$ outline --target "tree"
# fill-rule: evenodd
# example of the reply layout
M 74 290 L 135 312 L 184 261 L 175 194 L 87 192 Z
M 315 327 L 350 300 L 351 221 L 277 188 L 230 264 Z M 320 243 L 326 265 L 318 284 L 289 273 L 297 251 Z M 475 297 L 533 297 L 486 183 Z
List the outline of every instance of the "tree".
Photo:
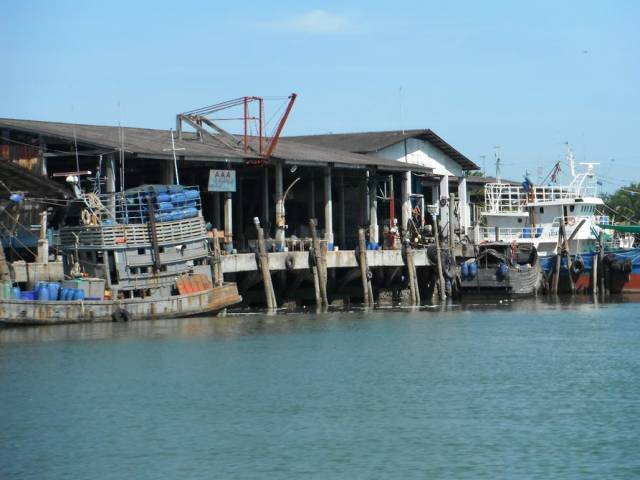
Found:
M 638 222 L 640 219 L 640 183 L 632 183 L 627 187 L 620 188 L 612 194 L 604 195 L 603 197 L 604 203 L 618 215 L 618 220 L 625 220 L 633 222 Z

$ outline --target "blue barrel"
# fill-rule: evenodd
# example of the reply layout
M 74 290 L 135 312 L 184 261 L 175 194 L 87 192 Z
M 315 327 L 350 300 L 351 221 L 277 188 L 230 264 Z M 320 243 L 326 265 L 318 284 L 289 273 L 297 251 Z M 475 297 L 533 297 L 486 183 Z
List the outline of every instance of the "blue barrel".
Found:
M 174 207 L 174 205 L 170 202 L 160 202 L 158 205 L 158 209 L 161 211 L 171 211 Z
M 159 193 L 156 198 L 158 203 L 159 204 L 164 203 L 171 202 L 171 197 L 169 194 L 165 193 Z
M 70 300 L 70 295 L 72 295 L 72 289 L 68 288 L 62 288 L 61 293 L 60 299 L 66 301 Z
M 14 299 L 20 299 L 21 297 L 21 292 L 19 287 L 12 287 L 11 290 L 11 298 Z
M 463 279 L 465 279 L 469 277 L 469 265 L 467 262 L 463 262 L 461 266 L 461 275 Z
M 543 227 L 537 227 L 536 230 L 536 238 L 538 238 L 542 236 L 543 231 Z
M 49 300 L 53 301 L 58 299 L 59 294 L 60 286 L 57 282 L 52 282 L 48 284 L 49 296 Z
M 190 218 L 194 217 L 198 215 L 198 210 L 194 207 L 190 207 L 186 208 L 181 211 L 183 216 L 183 218 Z
M 508 274 L 508 267 L 505 263 L 501 262 L 499 265 L 496 273 L 499 278 L 506 278 L 506 277 Z
M 73 300 L 84 300 L 85 298 L 85 293 L 83 289 L 74 289 L 73 296 Z
M 183 206 L 186 200 L 186 197 L 184 193 L 175 193 L 171 194 L 171 202 L 172 202 L 174 206 L 178 207 Z
M 531 238 L 531 228 L 529 227 L 524 227 L 523 229 L 523 233 L 522 237 L 525 238 Z
M 472 261 L 474 262 L 469 263 L 468 271 L 468 275 L 470 279 L 474 279 L 477 274 L 477 272 L 478 266 L 476 261 Z
M 33 290 L 29 290 L 27 291 L 22 291 L 20 294 L 20 299 L 23 300 L 35 300 L 36 298 L 36 292 Z
M 184 193 L 187 200 L 188 201 L 193 201 L 199 199 L 199 192 L 196 190 L 185 190 L 185 192 Z
M 42 301 L 49 301 L 50 297 L 49 296 L 49 291 L 47 283 L 41 282 L 39 288 L 36 290 L 37 300 Z

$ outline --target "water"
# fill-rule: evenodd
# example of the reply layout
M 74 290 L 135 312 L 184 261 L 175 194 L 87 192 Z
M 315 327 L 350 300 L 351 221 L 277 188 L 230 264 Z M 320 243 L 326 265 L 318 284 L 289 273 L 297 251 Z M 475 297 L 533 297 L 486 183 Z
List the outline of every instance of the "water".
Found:
M 628 478 L 640 476 L 640 304 L 549 304 L 538 301 L 415 311 L 338 312 L 324 315 L 300 314 L 238 317 L 0 330 L 0 479 L 36 479 L 387 478 Z

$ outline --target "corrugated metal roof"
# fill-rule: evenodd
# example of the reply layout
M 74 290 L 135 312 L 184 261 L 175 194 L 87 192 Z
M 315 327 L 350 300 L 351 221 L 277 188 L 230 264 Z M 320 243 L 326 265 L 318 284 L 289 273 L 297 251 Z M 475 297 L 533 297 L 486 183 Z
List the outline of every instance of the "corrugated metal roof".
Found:
M 13 192 L 25 192 L 31 197 L 64 199 L 71 198 L 71 192 L 48 178 L 34 173 L 22 167 L 7 160 L 0 159 L 0 180 Z M 0 191 L 0 196 L 6 197 L 10 194 L 3 187 Z
M 73 142 L 75 136 L 78 143 L 111 150 L 118 150 L 121 144 L 120 137 L 121 129 L 124 137 L 124 151 L 143 157 L 166 159 L 171 158 L 171 139 L 169 130 L 79 124 L 13 119 L 0 119 L 0 128 L 10 128 L 35 134 L 40 134 Z M 285 138 L 281 138 L 272 156 L 291 162 L 304 162 L 358 167 L 375 166 L 384 170 L 407 170 L 407 163 L 370 156 L 320 145 L 314 145 Z M 200 142 L 193 133 L 184 133 L 182 140 L 175 139 L 175 149 L 185 149 L 179 151 L 178 155 L 186 160 L 207 161 L 225 159 L 260 159 L 258 155 L 252 152 L 244 152 L 240 149 L 230 148 L 215 138 L 205 136 L 205 142 Z M 250 143 L 257 148 L 257 139 L 253 138 Z M 418 168 L 422 171 L 431 172 L 430 168 Z M 415 166 L 411 166 L 411 170 L 416 170 Z
M 477 165 L 453 147 L 430 129 L 412 129 L 414 130 L 396 131 L 363 132 L 285 137 L 289 139 L 312 145 L 334 148 L 360 153 L 374 153 L 410 138 L 416 138 L 424 140 L 430 143 L 462 166 L 463 170 L 480 170 Z

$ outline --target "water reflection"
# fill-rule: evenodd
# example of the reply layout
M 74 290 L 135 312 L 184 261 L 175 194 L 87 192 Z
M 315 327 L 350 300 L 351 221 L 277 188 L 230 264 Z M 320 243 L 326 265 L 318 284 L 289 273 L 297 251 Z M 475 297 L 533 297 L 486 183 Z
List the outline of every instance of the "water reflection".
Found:
M 390 306 L 374 308 L 354 305 L 347 309 L 331 309 L 324 313 L 313 313 L 313 309 L 301 311 L 284 311 L 268 312 L 241 310 L 231 311 L 225 316 L 114 323 L 78 324 L 24 327 L 0 327 L 0 343 L 32 342 L 126 340 L 139 339 L 161 340 L 171 338 L 183 339 L 214 338 L 224 339 L 263 334 L 281 334 L 310 329 L 323 330 L 338 322 L 359 321 L 374 318 L 385 318 L 391 312 L 402 312 L 414 318 L 428 319 L 461 312 L 511 311 L 516 312 L 574 311 L 579 312 L 605 308 L 610 305 L 638 301 L 633 297 L 618 296 L 609 298 L 605 301 L 588 296 L 563 296 L 520 299 L 468 295 L 464 299 L 451 301 L 444 304 L 424 305 L 419 307 L 401 306 Z

